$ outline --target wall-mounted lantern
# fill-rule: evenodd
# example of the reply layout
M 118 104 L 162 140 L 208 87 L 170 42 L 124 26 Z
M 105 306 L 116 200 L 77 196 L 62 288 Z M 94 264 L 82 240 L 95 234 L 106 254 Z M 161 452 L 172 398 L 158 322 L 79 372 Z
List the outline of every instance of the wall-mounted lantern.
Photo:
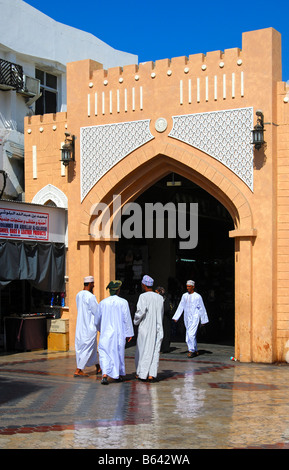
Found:
M 260 109 L 256 111 L 257 119 L 257 123 L 252 131 L 252 135 L 253 141 L 252 143 L 255 147 L 258 151 L 265 142 L 264 139 L 264 131 L 265 133 L 264 126 L 263 113 Z
M 68 133 L 65 133 L 65 142 L 61 149 L 61 159 L 62 163 L 66 166 L 71 162 L 75 160 L 75 150 L 74 146 L 75 136 Z

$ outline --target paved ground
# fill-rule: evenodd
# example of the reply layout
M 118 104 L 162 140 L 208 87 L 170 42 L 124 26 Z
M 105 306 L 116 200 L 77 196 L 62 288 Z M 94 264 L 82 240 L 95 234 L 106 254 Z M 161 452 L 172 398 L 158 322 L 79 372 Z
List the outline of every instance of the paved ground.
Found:
M 289 449 L 289 403 L 288 396 L 289 364 L 242 364 L 229 360 L 234 352 L 232 347 L 200 344 L 200 356 L 191 360 L 186 357 L 185 343 L 172 343 L 173 350 L 168 354 L 162 354 L 159 366 L 159 382 L 151 384 L 137 381 L 134 376 L 134 346 L 126 350 L 127 377 L 124 383 L 111 382 L 107 387 L 100 384 L 101 376 L 96 376 L 94 368 L 88 368 L 89 378 L 74 378 L 75 356 L 73 352 L 58 352 L 38 351 L 0 356 L 0 449 L 138 449 L 142 451 L 149 449 L 248 449 Z

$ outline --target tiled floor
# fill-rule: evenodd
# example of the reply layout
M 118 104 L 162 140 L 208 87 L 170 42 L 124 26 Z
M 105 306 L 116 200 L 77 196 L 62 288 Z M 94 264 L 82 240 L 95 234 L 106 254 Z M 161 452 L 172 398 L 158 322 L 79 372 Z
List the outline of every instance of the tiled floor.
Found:
M 173 350 L 168 354 L 162 354 L 159 366 L 159 382 L 151 384 L 137 381 L 134 376 L 134 346 L 126 350 L 126 362 L 127 374 L 126 381 L 122 383 L 111 382 L 108 387 L 100 384 L 101 376 L 96 376 L 94 368 L 88 368 L 89 378 L 74 378 L 75 356 L 73 352 L 58 352 L 38 351 L 0 356 L 0 449 L 140 449 L 266 449 L 289 449 L 289 403 L 288 396 L 289 364 L 242 364 L 229 360 L 235 351 L 229 346 L 199 345 L 201 354 L 197 358 L 187 359 L 185 343 L 173 343 Z

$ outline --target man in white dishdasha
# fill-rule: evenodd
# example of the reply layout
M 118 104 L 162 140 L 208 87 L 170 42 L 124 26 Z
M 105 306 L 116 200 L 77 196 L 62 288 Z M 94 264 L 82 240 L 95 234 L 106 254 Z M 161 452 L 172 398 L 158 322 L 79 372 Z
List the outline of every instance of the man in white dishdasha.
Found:
M 157 382 L 157 375 L 160 351 L 163 335 L 163 317 L 164 305 L 162 296 L 153 291 L 153 285 L 154 281 L 150 276 L 145 275 L 142 280 L 142 288 L 144 292 L 139 297 L 136 312 L 134 318 L 134 324 L 138 326 L 138 334 L 135 357 L 136 373 L 136 378 L 150 382 Z
M 116 381 L 123 381 L 126 374 L 125 369 L 125 350 L 126 340 L 129 342 L 134 335 L 133 326 L 128 301 L 118 296 L 123 282 L 116 280 L 110 282 L 107 287 L 111 295 L 103 300 L 99 303 L 98 313 L 96 318 L 97 328 L 100 332 L 100 336 L 98 348 L 99 353 L 100 365 L 102 372 L 102 379 L 101 384 L 106 385 L 109 383 L 108 376 Z
M 94 284 L 94 280 L 93 276 L 88 276 L 84 278 L 84 288 L 76 295 L 77 313 L 78 311 L 77 318 L 75 338 L 75 347 L 77 368 L 74 374 L 74 377 L 88 377 L 88 374 L 85 374 L 83 370 L 85 367 L 96 366 L 96 373 L 100 372 L 100 368 L 97 362 L 97 329 L 94 321 L 98 311 L 98 303 L 93 293 Z
M 183 294 L 181 300 L 175 313 L 172 319 L 176 322 L 184 311 L 184 322 L 186 329 L 186 341 L 188 348 L 188 352 L 187 356 L 190 358 L 198 356 L 197 341 L 196 339 L 199 323 L 204 324 L 208 323 L 209 321 L 205 307 L 201 295 L 195 292 L 195 282 L 189 279 L 186 284 L 187 292 Z

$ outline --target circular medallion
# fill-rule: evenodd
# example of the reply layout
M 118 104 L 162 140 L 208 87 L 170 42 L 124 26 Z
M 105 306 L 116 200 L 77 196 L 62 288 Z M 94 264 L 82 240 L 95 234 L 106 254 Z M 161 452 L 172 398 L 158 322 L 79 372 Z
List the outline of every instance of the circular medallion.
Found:
M 156 121 L 155 125 L 155 129 L 159 132 L 164 132 L 167 128 L 167 122 L 165 118 L 158 118 Z

